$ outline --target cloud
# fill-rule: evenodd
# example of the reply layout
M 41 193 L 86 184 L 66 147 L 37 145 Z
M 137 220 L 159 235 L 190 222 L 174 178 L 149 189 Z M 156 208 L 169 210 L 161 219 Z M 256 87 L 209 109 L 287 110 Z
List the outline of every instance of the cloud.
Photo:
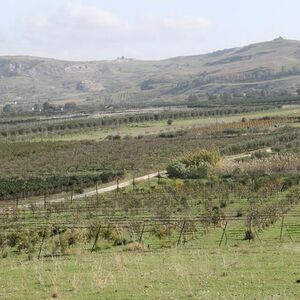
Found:
M 115 47 L 115 44 L 127 40 L 131 30 L 126 21 L 108 11 L 102 10 L 94 6 L 82 4 L 81 2 L 68 1 L 52 14 L 46 15 L 41 15 L 37 14 L 24 19 L 19 25 L 21 33 L 21 39 L 26 49 L 34 49 L 31 54 L 35 55 L 56 57 L 66 59 L 91 59 L 97 57 L 110 58 L 110 52 L 109 48 Z
M 110 59 L 120 56 L 139 58 L 157 58 L 188 54 L 193 54 L 201 52 L 199 45 L 204 45 L 205 35 L 210 29 L 211 22 L 207 18 L 194 16 L 176 17 L 149 16 L 145 13 L 127 20 L 110 11 L 104 10 L 96 6 L 87 4 L 82 1 L 62 1 L 61 6 L 54 11 L 32 14 L 18 21 L 18 35 L 15 41 L 15 46 L 20 54 L 26 54 L 74 60 Z
M 190 17 L 186 16 L 184 17 L 174 17 L 170 18 L 170 17 L 164 19 L 163 23 L 166 28 L 174 30 L 198 30 L 205 29 L 211 26 L 212 24 L 210 20 L 206 18 L 190 16 Z
M 25 21 L 24 27 L 32 30 L 33 33 L 37 33 L 42 32 L 59 37 L 65 35 L 75 34 L 73 37 L 74 39 L 82 33 L 88 38 L 91 33 L 98 33 L 97 37 L 101 36 L 101 33 L 108 32 L 108 30 L 115 33 L 118 32 L 122 33 L 129 28 L 128 24 L 123 20 L 109 11 L 102 10 L 94 6 L 83 4 L 79 2 L 68 1 L 54 14 L 48 16 L 42 15 L 34 15 Z
M 66 15 L 71 19 L 75 21 L 83 22 L 85 24 L 89 23 L 93 25 L 104 27 L 122 28 L 124 26 L 128 25 L 119 18 L 110 12 L 102 10 L 94 6 L 90 5 L 84 5 L 79 2 L 73 3 L 75 2 L 68 2 L 66 8 Z

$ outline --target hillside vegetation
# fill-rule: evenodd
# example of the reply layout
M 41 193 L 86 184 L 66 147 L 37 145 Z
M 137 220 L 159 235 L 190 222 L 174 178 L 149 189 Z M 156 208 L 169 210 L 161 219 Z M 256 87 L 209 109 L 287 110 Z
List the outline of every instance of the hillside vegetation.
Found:
M 209 54 L 185 57 L 180 57 L 158 61 L 143 61 L 128 59 L 123 57 L 112 61 L 75 62 L 33 57 L 0 57 L 0 104 L 14 102 L 32 104 L 39 102 L 49 101 L 53 103 L 63 103 L 67 101 L 73 101 L 90 105 L 126 103 L 136 104 L 147 103 L 177 103 L 187 99 L 191 95 L 196 95 L 207 101 L 207 95 L 222 95 L 227 94 L 241 96 L 248 94 L 261 94 L 289 92 L 294 93 L 300 86 L 300 42 L 280 38 L 269 42 L 254 44 L 244 47 L 218 51 Z

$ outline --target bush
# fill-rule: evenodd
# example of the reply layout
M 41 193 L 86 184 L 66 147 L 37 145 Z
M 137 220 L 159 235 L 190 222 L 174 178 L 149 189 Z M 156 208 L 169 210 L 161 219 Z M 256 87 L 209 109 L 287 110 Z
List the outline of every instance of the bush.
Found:
M 118 238 L 114 241 L 113 246 L 124 246 L 128 244 L 129 242 L 124 238 Z
M 225 199 L 221 199 L 220 202 L 220 208 L 226 208 L 227 206 L 227 201 Z
M 7 239 L 7 245 L 12 248 L 16 246 L 18 243 L 20 239 L 20 237 L 18 233 L 19 232 L 13 231 L 9 233 L 8 232 Z
M 180 161 L 188 167 L 198 167 L 205 163 L 211 164 L 213 166 L 217 164 L 221 159 L 221 155 L 220 155 L 219 151 L 213 150 L 208 150 L 204 149 L 194 153 L 192 153 L 187 155 L 183 158 Z
M 9 251 L 3 250 L 1 254 L 1 257 L 4 259 L 8 257 L 8 252 Z
M 135 137 L 135 139 L 139 139 L 139 140 L 144 138 L 144 136 L 143 135 L 139 135 Z
M 242 217 L 243 215 L 243 211 L 240 207 L 240 209 L 238 209 L 236 213 L 236 217 Z
M 144 251 L 148 251 L 148 247 L 141 243 L 140 243 L 134 242 L 136 243 L 132 243 L 127 246 L 124 250 L 125 251 L 139 251 L 143 252 Z
M 183 163 L 179 162 L 175 162 L 175 163 L 167 167 L 167 172 L 170 177 L 177 178 L 186 178 L 187 174 L 186 166 Z
M 158 135 L 158 137 L 163 138 L 173 138 L 183 136 L 186 134 L 186 131 L 182 130 L 178 130 L 180 131 L 170 132 L 164 132 Z
M 85 236 L 84 235 L 80 230 L 74 229 L 68 229 L 64 234 L 63 232 L 63 236 L 66 241 L 66 242 L 69 247 L 77 244 L 81 242 L 85 242 L 86 240 Z
M 172 231 L 170 227 L 163 225 L 157 225 L 152 228 L 152 234 L 156 237 L 160 239 L 160 240 L 164 238 L 169 237 L 172 235 Z
M 187 172 L 186 177 L 192 179 L 206 178 L 210 175 L 211 175 L 213 167 L 208 163 L 203 163 L 196 168 L 189 168 L 189 170 Z
M 167 171 L 170 177 L 175 178 L 179 178 L 184 179 L 186 178 L 191 179 L 206 178 L 212 174 L 213 168 L 221 158 L 220 153 L 217 151 L 202 150 L 193 154 L 189 154 L 178 161 L 172 164 L 167 167 Z
M 249 240 L 247 241 L 254 240 L 255 237 L 253 232 L 250 230 L 246 230 L 244 238 L 244 240 Z
M 259 159 L 266 158 L 271 156 L 271 153 L 269 153 L 266 151 L 258 151 L 254 152 L 251 156 L 253 158 Z
M 76 187 L 74 190 L 75 193 L 78 194 L 83 194 L 84 193 L 84 189 L 80 187 Z
M 119 135 L 108 135 L 108 137 L 107 135 L 105 139 L 110 140 L 121 140 L 121 136 Z

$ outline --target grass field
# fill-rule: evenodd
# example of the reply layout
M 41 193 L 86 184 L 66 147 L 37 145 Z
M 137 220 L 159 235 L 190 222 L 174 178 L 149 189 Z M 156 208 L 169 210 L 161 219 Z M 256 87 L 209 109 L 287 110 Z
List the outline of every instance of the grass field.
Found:
M 230 219 L 227 228 L 226 244 L 224 239 L 220 246 L 224 225 L 210 226 L 207 233 L 203 235 L 200 230 L 194 233 L 187 232 L 176 246 L 181 230 L 174 231 L 171 236 L 158 239 L 147 231 L 143 237 L 144 245 L 134 244 L 114 247 L 109 240 L 101 236 L 98 241 L 96 251 L 91 252 L 92 242 L 73 245 L 61 256 L 51 255 L 51 247 L 55 247 L 55 236 L 48 239 L 42 250 L 43 258 L 37 259 L 40 241 L 29 257 L 24 250 L 20 252 L 15 248 L 2 254 L 0 261 L 0 299 L 7 299 L 133 299 L 298 299 L 300 294 L 300 263 L 298 259 L 300 254 L 299 233 L 292 233 L 292 239 L 288 230 L 290 225 L 297 224 L 300 208 L 299 204 L 292 207 L 285 217 L 284 228 L 281 234 L 281 219 L 259 231 L 259 236 L 251 241 L 243 240 L 245 225 L 245 218 Z M 113 213 L 110 217 L 107 211 L 107 221 L 112 220 L 120 213 L 130 222 L 134 222 L 135 218 L 153 215 L 152 207 L 169 206 L 161 192 L 163 188 L 172 195 L 172 186 L 178 190 L 177 198 L 187 195 L 189 201 L 185 204 L 178 200 L 170 204 L 174 213 L 184 218 L 196 215 L 200 204 L 200 212 L 205 208 L 205 202 L 199 202 L 204 193 L 213 194 L 212 205 L 218 205 L 227 194 L 228 203 L 224 210 L 225 216 L 232 216 L 239 209 L 246 213 L 249 201 L 236 199 L 234 195 L 239 195 L 244 184 L 237 185 L 231 190 L 227 190 L 226 184 L 221 183 L 207 190 L 208 186 L 192 183 L 170 182 L 159 185 L 150 184 L 156 187 L 151 189 L 153 193 L 147 202 L 147 190 L 142 194 L 131 189 L 119 195 L 114 193 L 105 195 L 98 200 L 98 207 L 93 205 L 94 197 L 73 203 L 66 203 L 61 206 L 64 212 L 59 212 L 60 205 L 49 205 L 47 222 L 62 226 L 67 223 L 76 225 L 84 224 L 85 216 L 89 216 L 87 220 L 93 221 L 102 220 L 106 205 Z M 15 213 L 14 218 L 6 220 L 3 214 L 1 225 L 13 221 L 11 228 L 17 226 L 17 222 L 24 222 L 28 228 L 44 223 L 43 209 L 37 209 L 28 211 L 24 220 Z M 280 185 L 274 190 L 271 185 L 266 192 L 263 185 L 258 191 L 261 195 L 272 189 L 272 194 L 269 200 L 263 201 L 260 205 L 272 204 L 286 196 L 286 192 L 280 192 Z M 121 206 L 125 198 L 130 200 L 139 199 L 136 203 L 137 207 L 132 207 L 125 213 L 126 209 Z M 177 210 L 175 203 L 186 206 L 186 212 Z M 92 210 L 80 210 L 80 217 L 73 210 L 90 206 Z M 229 231 L 241 229 L 240 236 L 232 236 Z M 251 183 L 243 192 L 246 196 L 253 187 Z M 139 191 L 147 188 L 144 183 L 137 187 Z M 21 217 L 26 211 L 20 210 Z M 146 210 L 139 211 L 139 207 Z
M 48 259 L 41 261 L 25 261 L 19 258 L 0 260 L 0 299 L 48 299 L 52 298 L 69 299 L 167 299 L 299 299 L 300 291 L 300 284 L 295 282 L 300 279 L 299 244 L 282 243 L 264 245 L 254 244 L 236 247 L 205 249 L 190 249 L 184 247 L 162 250 L 158 252 L 132 252 L 98 253 L 93 254 L 78 252 L 75 256 L 71 257 Z

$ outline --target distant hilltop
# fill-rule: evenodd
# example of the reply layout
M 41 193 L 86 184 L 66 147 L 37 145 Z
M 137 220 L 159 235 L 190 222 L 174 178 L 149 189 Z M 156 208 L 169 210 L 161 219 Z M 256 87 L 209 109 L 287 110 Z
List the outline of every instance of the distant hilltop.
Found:
M 23 56 L 12 56 L 0 57 L 0 104 L 9 103 L 29 104 L 40 103 L 46 99 L 50 102 L 76 101 L 78 103 L 91 103 L 95 101 L 101 103 L 140 103 L 147 102 L 156 103 L 164 101 L 176 102 L 195 94 L 206 95 L 212 95 L 218 93 L 240 94 L 249 93 L 259 93 L 263 91 L 286 91 L 292 93 L 300 88 L 300 42 L 295 40 L 289 40 L 279 37 L 271 41 L 253 44 L 244 47 L 221 50 L 202 55 L 179 57 L 156 61 L 142 61 L 122 56 L 112 61 L 100 61 L 78 62 Z

